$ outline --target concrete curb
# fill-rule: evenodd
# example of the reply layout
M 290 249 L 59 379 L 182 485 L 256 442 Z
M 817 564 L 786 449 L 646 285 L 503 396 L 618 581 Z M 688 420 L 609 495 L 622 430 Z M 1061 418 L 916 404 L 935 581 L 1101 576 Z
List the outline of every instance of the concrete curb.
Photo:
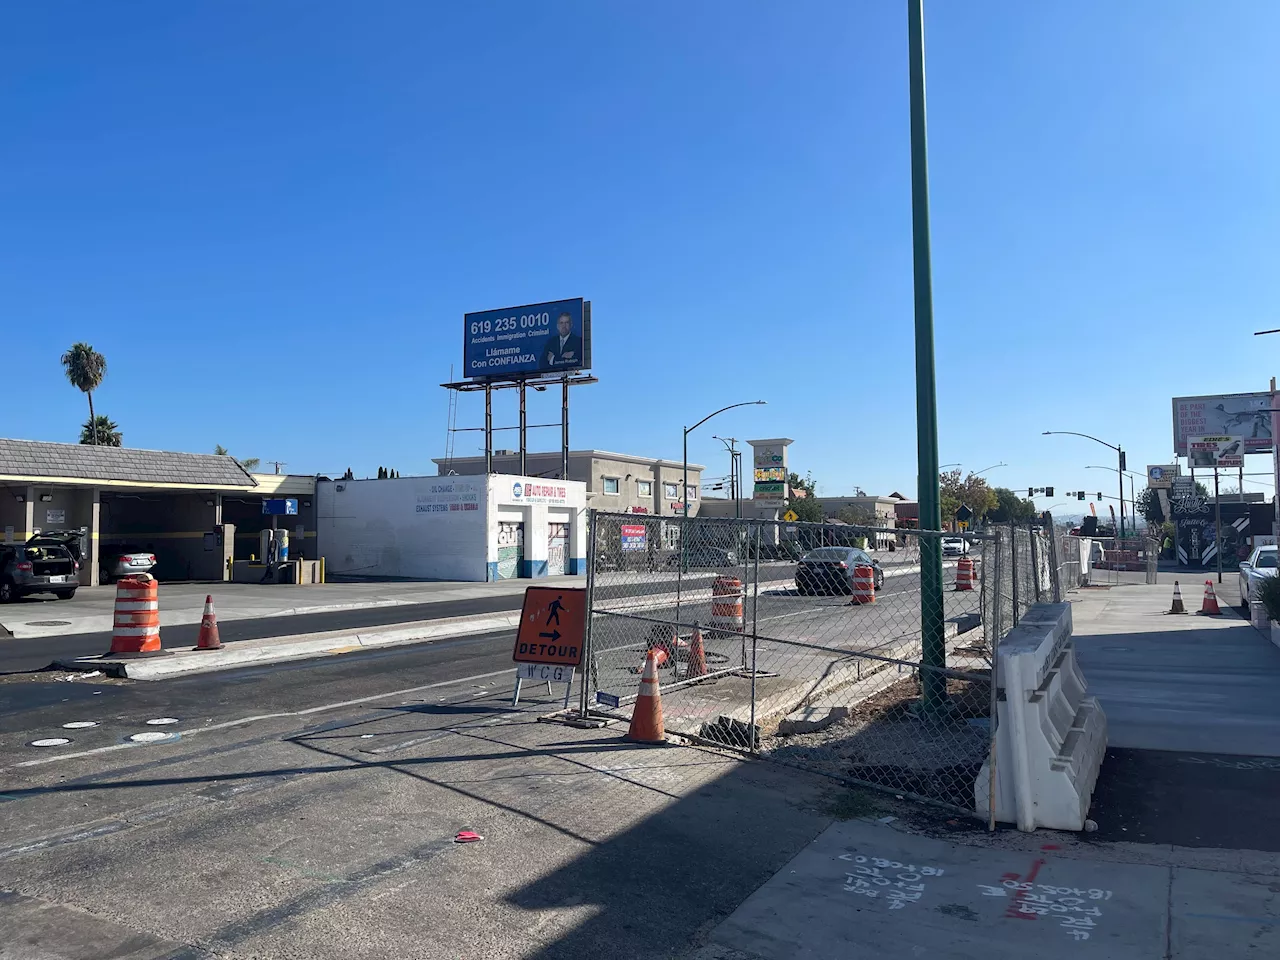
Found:
M 389 629 L 367 628 L 233 642 L 216 651 L 198 651 L 191 647 L 173 649 L 170 656 L 138 658 L 89 657 L 55 661 L 54 667 L 75 671 L 101 670 L 112 676 L 138 680 L 162 680 L 180 676 L 216 672 L 251 666 L 325 657 L 369 649 L 431 642 L 442 637 L 465 636 L 517 628 L 520 610 L 486 615 L 436 619 L 396 625 Z

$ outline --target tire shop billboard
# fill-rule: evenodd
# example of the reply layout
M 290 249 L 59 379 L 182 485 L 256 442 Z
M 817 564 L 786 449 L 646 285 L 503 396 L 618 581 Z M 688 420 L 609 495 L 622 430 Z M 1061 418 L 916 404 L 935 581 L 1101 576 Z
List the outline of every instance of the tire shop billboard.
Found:
M 475 380 L 508 380 L 571 373 L 591 368 L 591 319 L 590 302 L 578 298 L 464 314 L 464 377 Z
M 1188 438 L 1188 458 L 1192 467 L 1211 468 L 1217 467 L 1235 469 L 1243 466 L 1244 446 L 1243 438 L 1238 436 L 1193 436 Z
M 1173 413 L 1174 449 L 1177 456 L 1188 456 L 1188 438 L 1193 437 L 1242 437 L 1244 453 L 1268 453 L 1273 449 L 1271 397 L 1268 392 L 1173 398 Z

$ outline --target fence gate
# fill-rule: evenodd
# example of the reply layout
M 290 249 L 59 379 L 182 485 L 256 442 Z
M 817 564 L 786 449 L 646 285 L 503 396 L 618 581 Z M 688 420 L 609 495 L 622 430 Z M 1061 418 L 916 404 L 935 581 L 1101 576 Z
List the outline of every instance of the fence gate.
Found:
M 667 731 L 972 813 L 975 778 L 992 751 L 992 646 L 1034 602 L 1052 599 L 1060 584 L 1056 545 L 1039 530 L 1024 526 L 960 535 L 846 525 L 702 518 L 658 518 L 592 511 L 590 517 L 587 656 L 580 709 L 628 718 L 647 653 L 657 649 Z M 942 604 L 926 611 L 942 633 L 923 633 L 922 568 L 941 554 Z

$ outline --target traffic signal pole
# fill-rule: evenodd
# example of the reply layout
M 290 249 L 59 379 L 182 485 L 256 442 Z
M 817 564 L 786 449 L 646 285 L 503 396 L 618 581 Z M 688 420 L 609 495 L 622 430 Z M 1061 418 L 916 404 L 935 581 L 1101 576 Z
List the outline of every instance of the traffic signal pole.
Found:
M 919 526 L 922 531 L 941 531 L 939 474 L 929 212 L 923 21 L 923 0 L 908 0 L 910 121 L 917 428 Z M 941 546 L 940 536 L 921 536 L 921 614 L 922 664 L 921 679 L 923 710 L 935 715 L 945 710 L 946 692 L 946 663 Z

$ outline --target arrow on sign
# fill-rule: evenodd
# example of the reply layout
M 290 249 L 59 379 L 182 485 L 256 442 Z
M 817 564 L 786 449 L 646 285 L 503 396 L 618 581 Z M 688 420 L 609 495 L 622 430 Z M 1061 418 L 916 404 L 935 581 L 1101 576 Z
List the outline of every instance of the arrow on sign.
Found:
M 542 632 L 538 635 L 541 637 L 548 638 L 554 642 L 558 640 L 561 635 L 558 630 L 554 630 L 550 633 Z

